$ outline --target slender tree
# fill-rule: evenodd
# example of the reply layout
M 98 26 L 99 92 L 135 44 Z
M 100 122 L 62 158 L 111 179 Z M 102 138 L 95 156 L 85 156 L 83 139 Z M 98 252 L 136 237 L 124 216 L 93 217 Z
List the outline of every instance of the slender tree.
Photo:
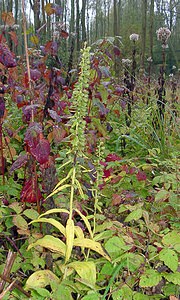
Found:
M 141 64 L 143 70 L 144 68 L 145 55 L 146 45 L 146 29 L 147 23 L 146 25 L 147 17 L 147 0 L 142 0 L 142 37 L 141 35 L 142 41 L 142 47 L 141 60 Z

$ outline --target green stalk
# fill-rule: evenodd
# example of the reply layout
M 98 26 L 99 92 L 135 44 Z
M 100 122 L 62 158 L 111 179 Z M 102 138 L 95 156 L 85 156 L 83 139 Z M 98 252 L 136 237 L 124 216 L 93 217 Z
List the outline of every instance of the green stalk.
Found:
M 71 186 L 70 201 L 70 208 L 69 219 L 72 219 L 73 207 L 74 192 L 74 188 L 76 175 L 76 167 L 74 164 L 73 169 L 72 175 Z

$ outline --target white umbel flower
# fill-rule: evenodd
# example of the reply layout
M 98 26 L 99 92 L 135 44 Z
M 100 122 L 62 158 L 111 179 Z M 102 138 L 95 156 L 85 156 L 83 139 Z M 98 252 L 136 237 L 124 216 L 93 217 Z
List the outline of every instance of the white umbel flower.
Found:
M 139 34 L 134 33 L 129 36 L 130 40 L 136 42 L 134 41 L 138 41 L 139 37 Z
M 156 32 L 157 36 L 157 39 L 161 41 L 162 43 L 162 47 L 165 48 L 167 47 L 167 42 L 171 34 L 171 32 L 168 28 L 164 27 L 159 28 Z

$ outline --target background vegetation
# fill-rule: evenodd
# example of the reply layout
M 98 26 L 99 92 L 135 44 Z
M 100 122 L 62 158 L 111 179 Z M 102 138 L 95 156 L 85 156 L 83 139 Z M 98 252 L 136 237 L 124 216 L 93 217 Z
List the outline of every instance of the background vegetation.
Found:
M 1 1 L 0 70 L 0 225 L 0 299 L 104 300 L 179 299 L 179 287 L 180 281 L 178 261 L 180 249 L 179 222 L 179 101 L 179 58 L 178 54 L 179 22 L 179 1 L 94 1 L 48 2 L 30 1 Z

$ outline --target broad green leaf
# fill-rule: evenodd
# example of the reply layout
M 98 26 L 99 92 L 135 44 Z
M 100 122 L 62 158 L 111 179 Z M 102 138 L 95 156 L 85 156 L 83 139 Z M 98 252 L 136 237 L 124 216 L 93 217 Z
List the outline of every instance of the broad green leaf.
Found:
M 85 247 L 83 248 L 88 248 L 98 253 L 105 258 L 110 261 L 111 261 L 110 257 L 109 256 L 103 249 L 100 243 L 94 241 L 90 239 L 84 238 L 86 239 L 82 239 L 76 238 L 74 240 L 74 246 Z
M 133 220 L 138 220 L 142 217 L 143 211 L 140 207 L 139 209 L 133 211 L 126 217 L 124 221 L 127 222 L 129 222 Z
M 155 201 L 158 201 L 167 199 L 169 196 L 169 192 L 165 190 L 160 190 L 155 196 Z
M 30 219 L 33 220 L 37 219 L 39 216 L 38 212 L 34 209 L 30 208 L 32 209 L 27 209 L 23 212 L 23 216 L 24 215 Z
M 95 241 L 98 241 L 110 238 L 111 236 L 112 238 L 113 232 L 112 230 L 106 230 L 96 235 L 94 238 Z
M 176 271 L 178 272 L 170 273 L 164 273 L 162 274 L 164 278 L 168 281 L 173 283 L 177 285 L 180 285 L 180 272 Z
M 70 184 L 66 184 L 62 186 L 61 186 L 55 190 L 50 194 L 46 197 L 46 199 L 53 196 L 54 195 L 63 190 L 71 186 Z
M 143 256 L 140 255 L 135 253 L 127 252 L 123 254 L 113 261 L 114 263 L 121 262 L 123 263 L 124 267 L 126 267 L 130 272 L 134 272 L 136 270 L 142 265 L 144 260 Z
M 180 245 L 180 236 L 179 232 L 178 232 L 174 230 L 165 235 L 162 239 L 162 243 L 167 246 L 170 247 L 174 247 L 176 244 L 176 247 L 179 243 Z
M 22 212 L 23 208 L 22 209 L 22 204 L 18 202 L 14 202 L 8 206 L 10 207 L 10 208 L 14 210 L 17 214 L 20 214 Z
M 113 300 L 121 300 L 119 299 L 128 300 L 132 300 L 133 298 L 133 293 L 132 289 L 127 286 L 128 285 L 123 285 L 122 288 L 121 288 L 117 290 L 116 289 L 114 286 L 115 291 L 112 295 Z
M 83 297 L 82 300 L 100 300 L 101 298 L 100 294 L 96 293 L 93 293 L 89 294 Z
M 174 250 L 167 248 L 163 249 L 162 249 L 159 254 L 159 259 L 163 261 L 166 266 L 168 266 L 174 273 L 177 270 L 178 266 L 178 258 L 177 254 Z
M 161 281 L 162 277 L 156 270 L 150 269 L 148 270 L 146 270 L 145 274 L 141 275 L 139 284 L 141 288 L 142 287 L 151 287 L 155 286 Z
M 131 248 L 131 245 L 129 245 L 127 246 L 124 241 L 123 238 L 121 238 L 117 236 L 114 236 L 108 240 L 105 244 L 105 248 L 112 258 L 113 259 L 120 258 L 118 257 L 124 253 L 124 251 L 126 251 Z
M 65 228 L 61 223 L 56 220 L 52 218 L 41 218 L 34 220 L 29 223 L 31 224 L 40 222 L 44 223 L 48 223 L 52 225 L 58 229 L 64 236 L 66 236 L 66 232 Z
M 60 213 L 65 213 L 69 214 L 69 211 L 67 209 L 55 208 L 53 209 L 51 209 L 40 215 L 39 218 L 40 218 L 46 215 Z
M 133 300 L 150 300 L 150 297 L 147 295 L 146 295 L 139 293 L 135 293 L 133 296 Z
M 35 272 L 27 279 L 26 283 L 25 288 L 29 290 L 30 288 L 35 289 L 36 287 L 41 288 L 47 287 L 46 286 L 51 284 L 51 282 L 56 282 L 57 284 L 59 283 L 59 279 L 58 278 L 54 273 L 49 270 L 40 270 Z
M 72 294 L 70 293 L 74 290 L 72 288 L 68 288 L 70 287 L 63 284 L 61 284 L 57 286 L 57 288 L 53 294 L 53 298 L 51 299 L 56 300 L 73 300 Z
M 68 264 L 67 266 L 72 268 L 76 271 L 79 276 L 88 282 L 94 285 L 95 285 L 96 281 L 96 267 L 94 262 L 83 262 L 78 261 Z
M 43 296 L 44 299 L 46 299 L 46 297 L 51 298 L 51 294 L 47 289 L 40 287 L 36 287 L 35 290 L 39 295 Z
M 72 219 L 68 219 L 67 221 L 66 228 L 66 246 L 65 263 L 69 260 L 69 259 L 71 255 L 73 246 L 74 236 L 74 221 Z
M 33 243 L 28 246 L 28 250 L 32 248 L 32 247 L 41 246 L 50 250 L 50 251 L 59 253 L 64 256 L 65 256 L 66 250 L 66 245 L 59 239 L 49 235 L 47 235 L 42 238 L 37 240 L 37 241 Z
M 80 216 L 84 222 L 89 232 L 91 238 L 93 239 L 93 234 L 91 228 L 91 226 L 87 218 L 86 219 L 86 215 L 85 217 L 78 209 L 75 209 L 75 210 Z
M 21 229 L 26 230 L 28 229 L 28 224 L 26 220 L 20 215 L 17 215 L 13 217 L 13 221 L 14 225 Z

